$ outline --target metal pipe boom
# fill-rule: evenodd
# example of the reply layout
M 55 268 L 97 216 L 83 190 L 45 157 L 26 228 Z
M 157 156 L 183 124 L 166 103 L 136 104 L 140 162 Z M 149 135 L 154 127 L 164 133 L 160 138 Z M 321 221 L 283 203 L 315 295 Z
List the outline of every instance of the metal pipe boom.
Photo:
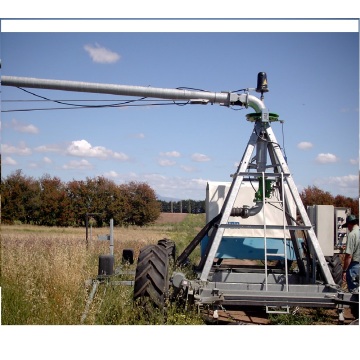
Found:
M 174 100 L 206 100 L 207 102 L 221 104 L 227 106 L 236 105 L 251 106 L 257 113 L 266 108 L 262 101 L 256 97 L 248 94 L 237 94 L 229 92 L 218 92 L 200 91 L 181 89 L 157 88 L 153 87 L 133 86 L 127 85 L 107 84 L 60 80 L 30 78 L 10 76 L 1 76 L 1 86 L 8 86 L 30 88 L 35 88 L 78 92 L 101 93 L 118 95 L 144 97 L 165 99 Z

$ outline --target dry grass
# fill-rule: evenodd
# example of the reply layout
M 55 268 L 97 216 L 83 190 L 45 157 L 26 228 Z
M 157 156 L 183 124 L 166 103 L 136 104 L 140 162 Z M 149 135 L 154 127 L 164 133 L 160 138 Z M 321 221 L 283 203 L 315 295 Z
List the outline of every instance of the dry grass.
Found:
M 98 254 L 109 254 L 109 242 L 96 240 L 96 232 L 105 234 L 109 229 L 96 230 L 87 250 L 86 246 L 84 229 L 41 228 L 32 226 L 2 226 L 1 237 L 1 254 L 2 320 L 3 324 L 69 324 L 78 323 L 87 295 L 87 291 L 84 285 L 85 280 L 97 276 Z M 121 259 L 122 249 L 130 247 L 134 249 L 135 257 L 144 245 L 153 243 L 167 234 L 163 231 L 139 229 L 116 229 L 114 233 L 114 253 L 115 259 Z
M 26 325 L 31 324 L 43 325 L 48 324 L 80 324 L 91 288 L 85 286 L 85 280 L 97 278 L 99 254 L 109 254 L 109 241 L 97 241 L 97 235 L 104 235 L 109 232 L 108 228 L 92 229 L 92 237 L 87 248 L 85 238 L 85 228 L 51 228 L 22 225 L 10 226 L 2 225 L 1 230 L 1 254 L 2 324 Z M 144 227 L 114 228 L 114 248 L 115 268 L 121 264 L 122 250 L 126 248 L 132 248 L 136 259 L 141 248 L 148 244 L 153 244 L 165 237 L 175 240 L 179 254 L 204 224 L 205 218 L 201 215 L 188 215 L 183 221 L 175 223 L 159 222 L 152 226 Z M 87 314 L 85 324 L 162 324 L 163 320 L 161 314 L 154 311 L 149 318 L 148 314 L 141 313 L 141 309 L 134 309 L 132 298 L 133 287 L 100 285 Z M 202 324 L 202 320 L 195 314 L 184 313 L 183 309 L 172 308 L 168 314 L 166 324 Z M 320 313 L 316 313 L 317 323 L 333 324 L 335 320 L 331 319 L 327 312 Z M 134 270 L 135 264 L 128 267 Z M 289 322 L 288 318 L 279 320 Z M 193 256 L 198 256 L 195 251 Z
M 102 254 L 109 254 L 109 241 L 97 241 L 97 235 L 104 235 L 109 233 L 109 228 L 92 228 L 90 240 L 87 247 L 84 228 L 68 228 L 42 227 L 23 225 L 8 226 L 2 224 L 1 231 L 1 276 L 2 298 L 2 324 L 79 324 L 90 289 L 85 287 L 85 280 L 96 278 L 98 271 L 98 257 Z M 141 248 L 148 244 L 153 244 L 164 237 L 182 239 L 178 224 L 159 223 L 152 226 L 142 227 L 114 228 L 114 248 L 115 268 L 121 264 L 122 250 L 126 248 L 133 248 L 135 260 Z M 96 294 L 86 323 L 137 323 L 130 308 L 132 296 L 132 288 L 126 287 L 115 291 L 107 289 L 108 295 L 102 290 Z M 113 300 L 109 300 L 110 293 L 114 293 Z M 116 306 L 115 312 L 107 310 Z

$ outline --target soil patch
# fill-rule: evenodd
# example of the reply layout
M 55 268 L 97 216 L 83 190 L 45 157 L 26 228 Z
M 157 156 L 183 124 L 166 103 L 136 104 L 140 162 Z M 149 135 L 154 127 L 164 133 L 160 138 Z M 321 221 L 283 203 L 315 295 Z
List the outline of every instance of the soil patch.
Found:
M 270 325 L 269 317 L 265 310 L 259 307 L 258 308 L 254 307 L 253 309 L 237 310 L 218 310 L 218 316 L 217 320 L 213 319 L 213 311 L 206 312 L 205 310 L 203 314 L 209 317 L 209 323 L 224 325 L 237 325 L 235 324 L 244 325 Z M 324 319 L 320 320 L 314 320 L 314 325 L 339 325 L 338 317 L 338 313 L 336 309 L 323 309 Z M 355 323 L 355 319 L 349 308 L 344 308 L 344 318 L 343 325 L 359 325 Z M 304 315 L 309 315 L 314 314 L 314 309 L 299 308 L 298 313 Z

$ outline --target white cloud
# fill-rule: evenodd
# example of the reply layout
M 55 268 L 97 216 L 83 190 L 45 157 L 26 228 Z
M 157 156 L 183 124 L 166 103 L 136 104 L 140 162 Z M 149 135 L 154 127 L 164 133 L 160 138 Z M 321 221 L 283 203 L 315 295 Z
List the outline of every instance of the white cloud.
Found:
M 197 178 L 192 178 L 192 179 L 180 177 L 169 177 L 159 173 L 142 173 L 140 174 L 132 172 L 125 174 L 120 174 L 113 170 L 103 174 L 105 177 L 115 179 L 120 183 L 125 183 L 131 181 L 139 181 L 148 183 L 159 196 L 168 196 L 173 198 L 186 199 L 205 199 L 206 195 L 206 185 L 208 180 Z
M 66 150 L 67 154 L 72 156 L 87 157 L 93 157 L 103 159 L 109 158 L 113 158 L 121 161 L 125 161 L 129 159 L 129 158 L 126 154 L 112 151 L 102 146 L 97 146 L 93 147 L 90 143 L 85 140 L 78 140 L 76 141 L 72 141 Z
M 354 165 L 358 165 L 359 163 L 359 158 L 355 159 L 351 159 L 349 160 L 350 164 Z
M 334 163 L 338 161 L 338 159 L 334 154 L 328 153 L 319 153 L 315 160 L 318 163 L 323 164 L 330 163 Z
M 342 188 L 355 187 L 357 188 L 358 187 L 359 177 L 358 175 L 354 175 L 350 174 L 350 175 L 335 177 L 330 177 L 329 179 L 329 183 L 334 184 Z
M 306 141 L 302 142 L 301 142 L 297 144 L 297 147 L 302 150 L 307 150 L 313 147 L 313 144 L 309 142 L 304 142 Z
M 63 166 L 62 168 L 66 170 L 73 169 L 91 169 L 93 168 L 92 164 L 88 161 L 84 159 L 83 159 L 79 161 L 77 160 L 73 160 Z
M 205 162 L 210 160 L 210 158 L 206 155 L 198 153 L 194 153 L 191 157 L 192 160 L 196 162 Z
M 118 178 L 120 176 L 116 171 L 110 170 L 112 171 L 106 172 L 104 173 L 104 177 L 109 178 Z
M 1 152 L 5 154 L 13 154 L 25 156 L 27 155 L 31 155 L 32 153 L 31 149 L 26 146 L 25 143 L 22 142 L 18 145 L 20 146 L 14 146 L 6 144 L 2 144 L 1 147 Z
M 93 45 L 89 44 L 84 46 L 84 48 L 88 53 L 93 61 L 97 63 L 114 63 L 118 61 L 121 58 L 120 55 L 104 47 L 103 47 L 96 43 L 97 44 Z
M 128 160 L 130 158 L 127 155 L 121 152 L 122 153 L 116 152 L 115 151 L 112 155 L 113 158 L 117 160 L 124 161 Z
M 50 158 L 46 157 L 44 157 L 43 160 L 44 163 L 51 164 L 52 162 L 52 160 Z
M 168 159 L 159 159 L 158 162 L 159 165 L 162 166 L 166 167 L 167 166 L 173 166 L 177 163 L 176 162 Z
M 6 156 L 4 160 L 2 160 L 2 164 L 5 165 L 9 165 L 14 166 L 12 165 L 17 165 L 17 162 L 15 160 L 8 156 L 7 158 Z
M 349 175 L 332 177 L 316 179 L 314 182 L 316 186 L 323 187 L 331 187 L 333 195 L 343 195 L 349 197 L 358 197 L 359 187 L 358 189 L 359 179 L 359 175 L 350 174 Z
M 33 149 L 37 152 L 57 152 L 61 151 L 60 147 L 57 145 L 42 145 L 35 148 Z
M 179 157 L 182 155 L 177 151 L 172 151 L 168 152 L 161 152 L 160 154 L 161 156 L 172 157 Z
M 158 174 L 146 174 L 142 176 L 143 180 L 147 182 L 155 191 L 159 196 L 165 196 L 182 199 L 199 199 L 199 194 L 203 194 L 201 198 L 205 199 L 206 193 L 206 184 L 208 180 L 194 178 L 192 179 L 176 177 L 168 177 Z
M 68 154 L 74 156 L 79 156 L 94 157 L 105 158 L 109 155 L 109 151 L 106 150 L 106 148 L 98 146 L 96 147 L 92 147 L 90 143 L 85 140 L 79 140 L 77 141 L 72 141 L 70 145 L 68 146 L 67 151 Z
M 182 165 L 179 167 L 186 172 L 190 172 L 188 173 L 196 171 L 196 168 L 190 166 Z
M 12 119 L 11 124 L 10 126 L 16 131 L 24 133 L 35 134 L 39 133 L 39 129 L 35 126 L 31 124 L 24 124 L 15 119 Z

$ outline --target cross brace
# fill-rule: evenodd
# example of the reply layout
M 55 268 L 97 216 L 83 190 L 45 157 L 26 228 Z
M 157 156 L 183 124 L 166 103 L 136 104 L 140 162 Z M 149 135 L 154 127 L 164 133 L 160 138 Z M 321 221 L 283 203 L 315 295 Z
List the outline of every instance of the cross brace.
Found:
M 229 227 L 229 218 L 239 192 L 243 182 L 244 176 L 257 175 L 260 171 L 254 172 L 249 171 L 255 167 L 251 163 L 251 159 L 255 148 L 263 146 L 264 140 L 271 162 L 271 166 L 260 165 L 264 176 L 271 175 L 265 171 L 270 168 L 274 170 L 272 174 L 283 175 L 284 182 L 287 184 L 298 212 L 303 223 L 302 230 L 307 232 L 308 243 L 312 248 L 318 262 L 319 267 L 325 281 L 329 285 L 335 285 L 335 284 L 316 236 L 289 169 L 280 147 L 276 139 L 269 122 L 258 120 L 255 124 L 241 161 L 233 178 L 231 185 L 220 212 L 221 216 L 219 221 L 212 231 L 208 246 L 206 250 L 204 259 L 202 261 L 203 266 L 200 276 L 200 280 L 205 282 L 209 280 L 209 276 L 217 252 L 223 237 L 225 229 Z M 287 229 L 294 228 L 295 221 L 287 216 Z M 289 194 L 285 193 L 285 210 L 289 205 Z

